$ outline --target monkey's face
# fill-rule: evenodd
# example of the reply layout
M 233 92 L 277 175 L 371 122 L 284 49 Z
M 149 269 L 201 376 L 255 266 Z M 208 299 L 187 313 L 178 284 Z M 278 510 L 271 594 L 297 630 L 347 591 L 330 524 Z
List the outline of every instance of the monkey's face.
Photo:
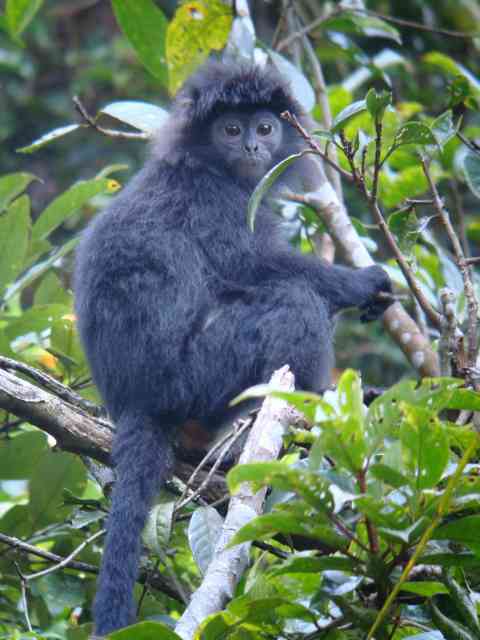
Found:
M 212 122 L 210 130 L 210 141 L 220 158 L 232 171 L 235 175 L 257 183 L 275 162 L 282 142 L 283 132 L 283 124 L 276 115 L 266 110 L 259 110 L 249 112 L 229 111 L 222 114 Z

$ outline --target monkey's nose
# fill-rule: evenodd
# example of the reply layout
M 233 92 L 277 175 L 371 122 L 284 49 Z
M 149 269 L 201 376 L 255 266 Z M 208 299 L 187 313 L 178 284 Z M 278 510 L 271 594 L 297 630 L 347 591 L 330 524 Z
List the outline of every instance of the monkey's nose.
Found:
M 245 149 L 248 153 L 257 152 L 258 150 L 258 145 L 255 143 L 247 144 L 245 144 Z

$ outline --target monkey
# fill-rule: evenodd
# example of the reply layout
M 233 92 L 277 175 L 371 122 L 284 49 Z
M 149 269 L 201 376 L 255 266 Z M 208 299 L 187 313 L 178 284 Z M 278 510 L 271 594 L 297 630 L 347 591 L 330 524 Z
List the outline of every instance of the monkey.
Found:
M 189 438 L 210 437 L 234 415 L 229 402 L 247 387 L 268 381 L 273 371 L 286 364 L 292 368 L 298 388 L 319 392 L 328 387 L 333 360 L 333 334 L 336 314 L 349 307 L 358 307 L 366 320 L 377 318 L 389 304 L 378 293 L 392 291 L 388 274 L 378 266 L 356 269 L 327 263 L 316 257 L 299 254 L 284 238 L 279 220 L 267 203 L 261 204 L 253 233 L 247 225 L 246 210 L 253 188 L 269 169 L 286 157 L 307 147 L 303 138 L 279 116 L 288 109 L 306 127 L 308 118 L 291 92 L 288 83 L 270 67 L 209 61 L 188 79 L 175 98 L 167 124 L 159 131 L 150 156 L 140 171 L 86 229 L 77 249 L 74 277 L 75 307 L 79 331 L 95 384 L 116 427 L 111 457 L 116 473 L 106 539 L 93 609 L 96 634 L 102 635 L 135 622 L 135 604 L 133 596 L 141 549 L 141 534 L 153 500 L 173 467 L 173 444 L 180 442 L 193 423 L 200 434 Z M 303 179 L 311 168 L 301 159 L 285 172 L 282 182 Z

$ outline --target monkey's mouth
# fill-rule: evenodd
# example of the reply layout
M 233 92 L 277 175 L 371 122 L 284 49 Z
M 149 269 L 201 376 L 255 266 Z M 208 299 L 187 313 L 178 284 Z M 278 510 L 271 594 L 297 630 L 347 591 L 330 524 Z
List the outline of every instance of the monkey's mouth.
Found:
M 267 168 L 267 164 L 266 159 L 260 156 L 255 156 L 251 155 L 253 156 L 244 157 L 237 161 L 236 165 L 236 169 L 240 175 L 247 177 L 255 177 L 262 176 L 266 172 Z

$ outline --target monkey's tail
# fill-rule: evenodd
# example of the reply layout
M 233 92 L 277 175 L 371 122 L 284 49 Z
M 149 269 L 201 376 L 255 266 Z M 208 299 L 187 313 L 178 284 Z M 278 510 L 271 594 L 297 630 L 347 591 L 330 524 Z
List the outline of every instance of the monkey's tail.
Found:
M 141 547 L 141 536 L 153 500 L 163 485 L 173 462 L 172 450 L 168 435 L 161 425 L 155 424 L 148 416 L 128 415 L 118 420 L 112 454 L 112 458 L 115 465 L 116 479 L 112 495 L 112 504 L 107 529 L 107 533 L 94 606 L 95 631 L 97 635 L 103 636 L 116 629 L 132 624 L 135 619 L 135 602 L 133 596 L 133 591 L 137 576 Z

